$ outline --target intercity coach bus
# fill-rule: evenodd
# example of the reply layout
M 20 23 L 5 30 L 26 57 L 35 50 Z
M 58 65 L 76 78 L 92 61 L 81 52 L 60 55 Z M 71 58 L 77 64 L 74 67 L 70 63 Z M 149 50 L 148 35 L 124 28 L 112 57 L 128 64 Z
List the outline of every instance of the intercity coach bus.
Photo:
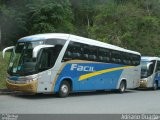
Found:
M 141 59 L 141 77 L 140 84 L 140 88 L 153 88 L 153 90 L 157 90 L 158 88 L 159 86 L 160 88 L 160 58 L 158 57 L 151 57 L 143 56 Z
M 8 69 L 8 76 L 6 81 L 8 89 L 15 91 L 19 91 L 33 93 L 53 93 L 57 94 L 61 97 L 65 97 L 69 95 L 70 92 L 90 91 L 103 90 L 117 90 L 122 93 L 125 92 L 126 88 L 135 88 L 139 87 L 140 74 L 141 70 L 140 63 L 140 53 L 115 46 L 94 40 L 86 38 L 68 34 L 56 33 L 51 33 L 47 34 L 42 34 L 34 35 L 22 38 L 18 40 L 16 46 L 12 46 L 4 49 L 3 52 L 3 56 L 5 55 L 5 51 L 12 49 L 13 51 L 11 55 L 10 61 Z

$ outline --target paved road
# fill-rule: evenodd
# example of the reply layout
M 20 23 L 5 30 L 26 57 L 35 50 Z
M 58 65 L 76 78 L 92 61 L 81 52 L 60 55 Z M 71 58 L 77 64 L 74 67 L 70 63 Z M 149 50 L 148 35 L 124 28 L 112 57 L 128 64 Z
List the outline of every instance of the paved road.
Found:
M 103 114 L 108 113 L 126 113 L 124 114 L 131 113 L 160 113 L 160 90 L 156 91 L 148 90 L 130 90 L 123 94 L 116 93 L 110 92 L 99 92 L 83 93 L 79 93 L 73 94 L 66 98 L 58 98 L 53 95 L 4 95 L 0 95 L 0 113 L 46 113 L 44 114 L 50 113 L 55 114 L 70 113 L 80 113 L 84 114 L 93 113 Z

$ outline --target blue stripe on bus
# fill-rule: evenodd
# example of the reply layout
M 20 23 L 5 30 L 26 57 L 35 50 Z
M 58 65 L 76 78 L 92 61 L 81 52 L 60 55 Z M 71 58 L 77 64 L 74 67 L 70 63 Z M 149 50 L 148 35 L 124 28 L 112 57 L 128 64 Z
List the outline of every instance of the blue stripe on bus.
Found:
M 78 71 L 75 69 L 71 71 L 71 68 L 72 64 L 77 64 L 79 66 L 89 66 L 94 67 L 94 70 L 97 71 L 101 70 L 114 68 L 121 67 L 125 66 L 126 65 L 115 64 L 111 64 L 93 63 L 68 63 L 62 70 L 56 81 L 54 89 L 54 92 L 58 92 L 61 81 L 67 78 L 71 79 L 73 84 L 73 91 L 90 90 L 110 89 L 116 89 L 118 82 L 119 79 L 122 73 L 123 69 L 110 72 L 109 72 L 102 74 L 91 77 L 85 80 L 79 81 L 79 77 L 82 75 L 89 73 L 92 73 L 88 71 Z

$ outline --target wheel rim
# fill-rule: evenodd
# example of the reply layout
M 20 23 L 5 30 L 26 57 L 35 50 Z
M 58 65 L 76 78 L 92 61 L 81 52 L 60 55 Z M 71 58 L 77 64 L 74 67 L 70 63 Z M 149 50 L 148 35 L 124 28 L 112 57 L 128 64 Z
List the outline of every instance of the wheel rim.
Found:
M 68 92 L 68 86 L 66 85 L 62 85 L 61 88 L 61 90 L 63 94 L 67 94 Z

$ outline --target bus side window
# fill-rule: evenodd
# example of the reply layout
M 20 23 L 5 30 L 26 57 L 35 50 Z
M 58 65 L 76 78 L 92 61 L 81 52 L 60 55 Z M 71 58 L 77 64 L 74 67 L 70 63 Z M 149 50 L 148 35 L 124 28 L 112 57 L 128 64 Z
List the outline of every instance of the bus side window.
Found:
M 63 58 L 63 61 L 73 60 L 77 60 L 81 59 L 82 52 L 81 49 L 81 44 L 76 42 L 70 42 L 67 49 Z
M 125 53 L 124 56 L 125 64 L 127 65 L 131 65 L 132 64 L 131 61 L 131 54 Z
M 89 59 L 89 60 L 93 61 L 97 61 L 97 47 L 95 46 L 90 46 L 89 49 L 89 57 L 88 55 Z
M 128 65 L 132 64 L 131 63 L 130 57 L 128 53 L 123 52 L 121 56 L 122 62 L 122 64 Z
M 82 47 L 82 53 L 83 51 L 82 58 L 84 60 L 89 60 L 89 47 L 91 46 L 83 44 Z
M 126 64 L 125 53 L 123 51 L 121 55 L 122 64 Z
M 63 61 L 73 60 L 72 59 L 72 54 L 70 50 L 66 50 L 65 55 L 64 53 Z
M 131 56 L 131 65 L 133 65 L 134 66 L 136 62 L 135 61 L 135 55 L 133 54 L 131 54 L 130 58 Z
M 135 63 L 136 67 L 138 65 L 140 65 L 140 61 L 141 57 L 138 55 L 134 55 L 136 56 L 135 59 Z
M 133 66 L 136 66 L 140 64 L 140 56 L 132 54 L 131 61 Z
M 78 60 L 81 59 L 82 52 L 81 49 L 81 44 L 76 42 L 73 42 L 72 47 L 71 45 L 72 58 L 72 59 L 76 60 L 74 59 Z
M 108 49 L 104 48 L 99 48 L 98 51 L 98 61 L 101 62 L 109 63 L 110 61 L 110 51 Z
M 117 64 L 121 63 L 121 56 L 120 52 L 116 51 L 112 51 L 112 56 L 111 54 L 112 58 L 112 62 L 114 63 L 118 63 Z
M 127 59 L 128 65 L 131 65 L 131 57 L 130 56 L 132 55 L 127 53 Z

